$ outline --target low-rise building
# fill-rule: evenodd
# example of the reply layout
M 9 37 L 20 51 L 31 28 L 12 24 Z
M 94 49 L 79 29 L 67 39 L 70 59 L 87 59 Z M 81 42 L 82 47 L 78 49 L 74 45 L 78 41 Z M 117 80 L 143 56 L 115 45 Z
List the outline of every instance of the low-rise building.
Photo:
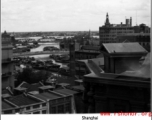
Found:
M 45 101 L 46 101 L 49 113 L 48 111 L 49 114 L 66 113 L 74 113 L 75 111 L 74 112 L 75 108 L 75 105 L 73 103 L 74 100 L 73 95 L 77 93 L 78 92 L 67 89 L 58 89 L 60 90 L 49 91 L 38 94 L 33 95 L 34 97 L 42 99 Z
M 5 109 L 5 107 L 2 107 L 2 113 L 5 114 L 13 114 L 17 113 L 22 114 L 44 114 L 48 113 L 47 109 L 46 102 L 41 99 L 37 98 L 34 97 L 28 94 L 25 93 L 20 95 L 14 96 L 7 98 L 4 99 L 5 103 L 4 105 L 8 104 L 12 106 L 13 106 L 13 107 Z M 2 104 L 3 106 L 4 101 Z

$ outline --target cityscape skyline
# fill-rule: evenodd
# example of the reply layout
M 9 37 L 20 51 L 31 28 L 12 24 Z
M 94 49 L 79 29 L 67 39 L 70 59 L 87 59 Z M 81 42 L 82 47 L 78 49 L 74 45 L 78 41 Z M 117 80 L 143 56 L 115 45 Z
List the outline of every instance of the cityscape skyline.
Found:
M 107 12 L 109 15 L 109 19 L 111 24 L 120 24 L 120 22 L 126 23 L 125 22 L 125 18 L 129 18 L 132 17 L 132 24 L 133 26 L 138 25 L 142 23 L 146 24 L 147 26 L 151 26 L 150 19 L 150 0 L 139 0 L 119 0 L 115 1 L 109 0 L 96 0 L 95 2 L 92 0 L 76 0 L 78 1 L 70 0 L 63 0 L 65 1 L 57 0 L 42 0 L 44 1 L 36 0 L 31 0 L 33 1 L 27 0 L 3 0 L 1 1 L 2 5 L 1 20 L 2 28 L 1 26 L 1 31 L 16 32 L 39 31 L 85 31 L 90 29 L 92 31 L 98 31 L 99 27 L 100 26 L 104 25 L 105 20 Z

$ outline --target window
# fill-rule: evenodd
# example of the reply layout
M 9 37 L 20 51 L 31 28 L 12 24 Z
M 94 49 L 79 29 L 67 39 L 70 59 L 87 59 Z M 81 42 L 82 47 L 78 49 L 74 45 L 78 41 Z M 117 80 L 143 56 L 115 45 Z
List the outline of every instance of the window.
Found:
M 64 102 L 64 99 L 60 98 L 62 99 L 58 99 L 58 103 L 60 103 Z
M 51 110 L 52 110 L 51 113 L 56 113 L 56 107 L 52 107 Z
M 64 113 L 64 105 L 59 105 L 58 108 L 58 113 Z
M 46 103 L 44 103 L 43 102 L 42 107 L 46 107 Z
M 12 110 L 7 110 L 9 111 L 5 111 L 4 114 L 12 114 Z
M 39 108 L 41 106 L 39 105 L 34 105 L 33 108 Z
M 71 113 L 71 105 L 72 104 L 68 103 L 66 104 L 65 105 L 65 112 L 67 113 Z
M 38 110 L 37 112 L 33 112 L 33 114 L 40 114 L 40 112 Z
M 70 97 L 67 97 L 65 98 L 67 102 L 68 101 L 70 100 Z
M 25 108 L 27 109 L 25 110 L 30 110 L 30 106 Z
M 48 112 L 46 110 L 42 110 L 42 114 L 46 114 Z
M 15 112 L 15 113 L 19 113 L 20 111 L 20 109 L 16 109 Z

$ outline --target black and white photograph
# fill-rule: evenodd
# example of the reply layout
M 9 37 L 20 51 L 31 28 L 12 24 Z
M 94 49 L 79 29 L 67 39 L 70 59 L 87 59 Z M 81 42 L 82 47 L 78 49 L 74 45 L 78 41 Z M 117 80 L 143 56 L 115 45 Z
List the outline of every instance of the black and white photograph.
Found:
M 151 76 L 150 72 L 151 32 L 151 0 L 1 0 L 1 85 L 1 115 L 11 115 L 43 114 L 47 114 L 51 116 L 53 114 L 86 114 L 86 116 L 81 116 L 80 120 L 99 120 L 99 117 L 86 117 L 90 114 L 107 114 L 114 113 L 120 115 L 126 115 L 149 112 L 151 111 Z

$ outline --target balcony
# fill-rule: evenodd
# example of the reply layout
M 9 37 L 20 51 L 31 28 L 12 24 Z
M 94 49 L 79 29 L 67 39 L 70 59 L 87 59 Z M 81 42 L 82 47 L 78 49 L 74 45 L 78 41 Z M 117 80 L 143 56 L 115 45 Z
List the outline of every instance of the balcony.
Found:
M 12 75 L 12 72 L 8 72 L 6 73 L 2 73 L 2 78 L 4 78 L 8 77 Z
M 8 63 L 12 62 L 12 59 L 10 58 L 6 58 L 8 59 L 2 59 L 2 63 Z

